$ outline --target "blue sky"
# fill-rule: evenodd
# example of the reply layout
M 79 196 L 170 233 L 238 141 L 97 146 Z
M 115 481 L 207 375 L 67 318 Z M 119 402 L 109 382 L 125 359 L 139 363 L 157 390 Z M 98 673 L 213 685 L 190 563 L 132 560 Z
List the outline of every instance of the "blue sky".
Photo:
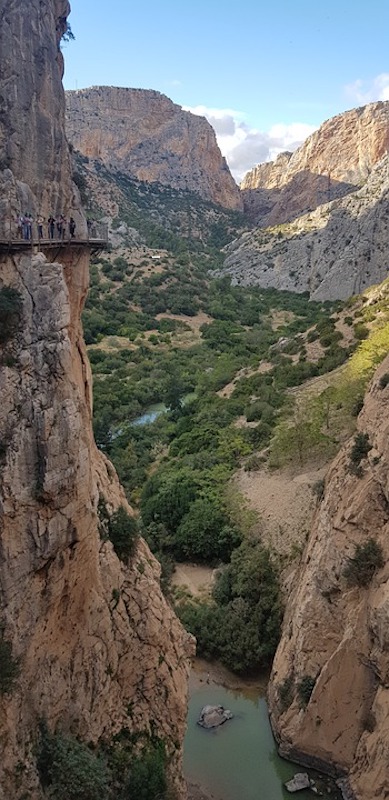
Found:
M 389 0 L 328 0 L 320 5 L 308 0 L 231 0 L 228 4 L 213 0 L 200 0 L 187 4 L 176 0 L 137 2 L 110 0 L 109 4 L 91 0 L 72 0 L 71 24 L 76 40 L 63 46 L 66 62 L 65 89 L 78 89 L 93 85 L 115 85 L 159 90 L 180 105 L 206 115 L 216 129 L 220 145 L 237 179 L 253 164 L 272 158 L 283 149 L 292 149 L 326 119 L 347 109 L 378 99 L 389 99 Z

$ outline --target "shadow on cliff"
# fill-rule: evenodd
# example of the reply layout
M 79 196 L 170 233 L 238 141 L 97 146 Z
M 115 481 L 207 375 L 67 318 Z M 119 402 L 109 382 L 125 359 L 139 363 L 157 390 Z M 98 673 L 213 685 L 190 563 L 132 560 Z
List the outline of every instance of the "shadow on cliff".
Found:
M 249 220 L 260 227 L 266 227 L 291 222 L 304 214 L 314 210 L 320 205 L 342 197 L 358 189 L 358 185 L 332 179 L 329 175 L 314 174 L 307 169 L 298 173 L 283 187 L 274 189 L 264 188 L 242 190 L 242 195 L 245 214 Z

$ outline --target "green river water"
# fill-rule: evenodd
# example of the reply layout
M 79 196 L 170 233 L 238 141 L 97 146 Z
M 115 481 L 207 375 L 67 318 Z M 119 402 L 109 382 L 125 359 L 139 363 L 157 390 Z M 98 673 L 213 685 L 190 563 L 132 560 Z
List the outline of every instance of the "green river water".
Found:
M 310 800 L 318 795 L 308 789 L 291 795 L 283 786 L 284 782 L 293 777 L 296 772 L 306 772 L 304 768 L 281 759 L 278 755 L 268 719 L 266 700 L 260 694 L 260 690 L 237 691 L 218 686 L 206 684 L 192 691 L 189 707 L 187 732 L 184 745 L 184 770 L 187 780 L 195 783 L 217 800 L 285 800 L 293 797 L 297 800 Z M 222 705 L 233 712 L 234 718 L 216 729 L 206 730 L 196 724 L 202 707 L 207 704 Z M 320 792 L 333 799 L 342 797 L 336 787 L 330 786 L 326 778 L 322 784 L 316 774 L 310 772 Z

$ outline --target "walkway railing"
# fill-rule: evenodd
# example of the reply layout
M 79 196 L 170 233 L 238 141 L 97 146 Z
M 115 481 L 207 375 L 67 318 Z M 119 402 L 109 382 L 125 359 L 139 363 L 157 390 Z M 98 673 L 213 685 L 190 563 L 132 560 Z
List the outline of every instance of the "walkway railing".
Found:
M 56 226 L 53 228 L 48 228 L 46 224 L 42 226 L 42 236 L 37 226 L 34 222 L 30 230 L 22 230 L 21 234 L 17 229 L 9 232 L 0 231 L 0 246 L 3 250 L 7 248 L 14 250 L 25 249 L 31 247 L 37 248 L 79 246 L 89 246 L 93 249 L 105 249 L 108 245 L 108 224 L 96 221 L 88 221 L 87 231 L 83 225 L 83 231 L 78 236 L 77 229 L 70 233 L 68 227 L 58 230 Z

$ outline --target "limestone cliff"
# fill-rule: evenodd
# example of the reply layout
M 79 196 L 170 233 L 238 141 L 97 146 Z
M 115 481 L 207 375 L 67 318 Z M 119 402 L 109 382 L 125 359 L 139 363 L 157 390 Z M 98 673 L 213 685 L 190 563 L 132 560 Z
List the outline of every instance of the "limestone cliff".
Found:
M 387 241 L 389 230 L 389 156 L 385 155 L 380 162 L 373 167 L 364 185 L 342 198 L 320 206 L 314 211 L 299 217 L 289 224 L 246 233 L 227 247 L 223 272 L 228 274 L 238 283 L 245 285 L 257 285 L 300 292 L 309 291 L 311 299 L 344 299 L 363 290 L 372 284 L 381 282 L 386 276 L 388 268 L 387 251 Z
M 158 91 L 109 87 L 93 87 L 88 89 L 67 92 L 67 134 L 74 148 L 89 158 L 99 159 L 106 165 L 141 181 L 156 182 L 178 189 L 184 189 L 197 193 L 202 198 L 229 209 L 241 210 L 242 206 L 239 190 L 218 147 L 213 129 L 204 118 L 187 112 Z
M 281 753 L 309 764 L 323 766 L 345 776 L 345 796 L 366 800 L 386 797 L 389 792 L 388 752 L 389 734 L 389 650 L 388 627 L 389 591 L 388 529 L 389 521 L 389 427 L 387 407 L 389 389 L 382 377 L 389 371 L 389 356 L 375 375 L 358 422 L 359 431 L 368 435 L 371 448 L 356 475 L 350 467 L 350 442 L 340 453 L 326 477 L 324 497 L 316 514 L 295 590 L 287 605 L 282 637 L 274 662 L 270 687 L 270 707 L 273 726 L 281 745 Z M 356 551 L 354 546 L 364 544 L 371 536 L 382 547 L 384 563 L 366 587 L 350 586 L 343 572 Z M 298 688 L 305 679 L 305 700 Z
M 288 222 L 322 204 L 343 196 L 358 187 L 365 182 L 375 164 L 381 160 L 389 148 L 389 102 L 377 102 L 338 115 L 328 120 L 316 131 L 293 153 L 283 153 L 273 163 L 257 165 L 246 175 L 241 185 L 245 210 L 252 221 L 262 227 Z
M 78 194 L 72 183 L 68 148 L 66 144 L 64 121 L 65 102 L 62 88 L 63 58 L 58 44 L 66 28 L 66 20 L 70 7 L 67 0 L 44 0 L 40 2 L 17 3 L 0 0 L 1 19 L 0 34 L 1 67 L 0 86 L 0 239 L 16 234 L 15 219 L 18 213 L 42 214 L 46 219 L 49 214 L 64 214 L 75 218 L 80 233 L 84 224 Z
M 59 728 L 94 743 L 125 727 L 133 731 L 153 731 L 165 740 L 170 759 L 170 773 L 173 784 L 182 797 L 181 745 L 185 724 L 188 667 L 193 645 L 162 595 L 159 584 L 159 566 L 142 540 L 128 564 L 118 560 L 109 541 L 102 537 L 99 510 L 103 504 L 109 513 L 126 503 L 114 469 L 94 445 L 91 423 L 91 377 L 82 336 L 80 315 L 87 292 L 89 257 L 83 246 L 64 249 L 52 264 L 49 251 L 7 254 L 5 247 L 0 250 L 0 292 L 12 288 L 21 302 L 17 327 L 7 341 L 2 330 L 0 353 L 0 636 L 12 646 L 13 658 L 19 661 L 20 673 L 11 692 L 0 695 L 0 797 L 18 800 L 28 795 L 33 800 L 42 797 L 35 762 L 38 719 L 46 719 L 50 729 Z M 62 210 L 73 201 L 73 188 L 68 171 L 69 159 L 62 123 L 63 95 L 60 81 L 61 59 L 56 43 L 66 21 L 69 5 L 58 0 L 29 0 L 27 13 L 18 5 L 0 0 L 2 15 L 7 24 L 7 34 L 1 29 L 2 42 L 7 43 L 7 87 L 14 87 L 9 96 L 3 82 L 0 89 L 4 111 L 0 123 L 0 139 L 3 150 L 12 130 L 12 140 L 0 196 L 5 203 L 4 185 L 15 187 L 15 199 L 26 198 L 48 209 L 56 202 Z M 40 71 L 46 72 L 43 92 L 33 91 L 21 114 L 19 103 L 23 103 L 23 82 L 30 73 L 32 85 L 38 87 Z M 28 130 L 30 139 L 45 150 L 45 167 L 32 147 L 29 164 L 21 153 Z

